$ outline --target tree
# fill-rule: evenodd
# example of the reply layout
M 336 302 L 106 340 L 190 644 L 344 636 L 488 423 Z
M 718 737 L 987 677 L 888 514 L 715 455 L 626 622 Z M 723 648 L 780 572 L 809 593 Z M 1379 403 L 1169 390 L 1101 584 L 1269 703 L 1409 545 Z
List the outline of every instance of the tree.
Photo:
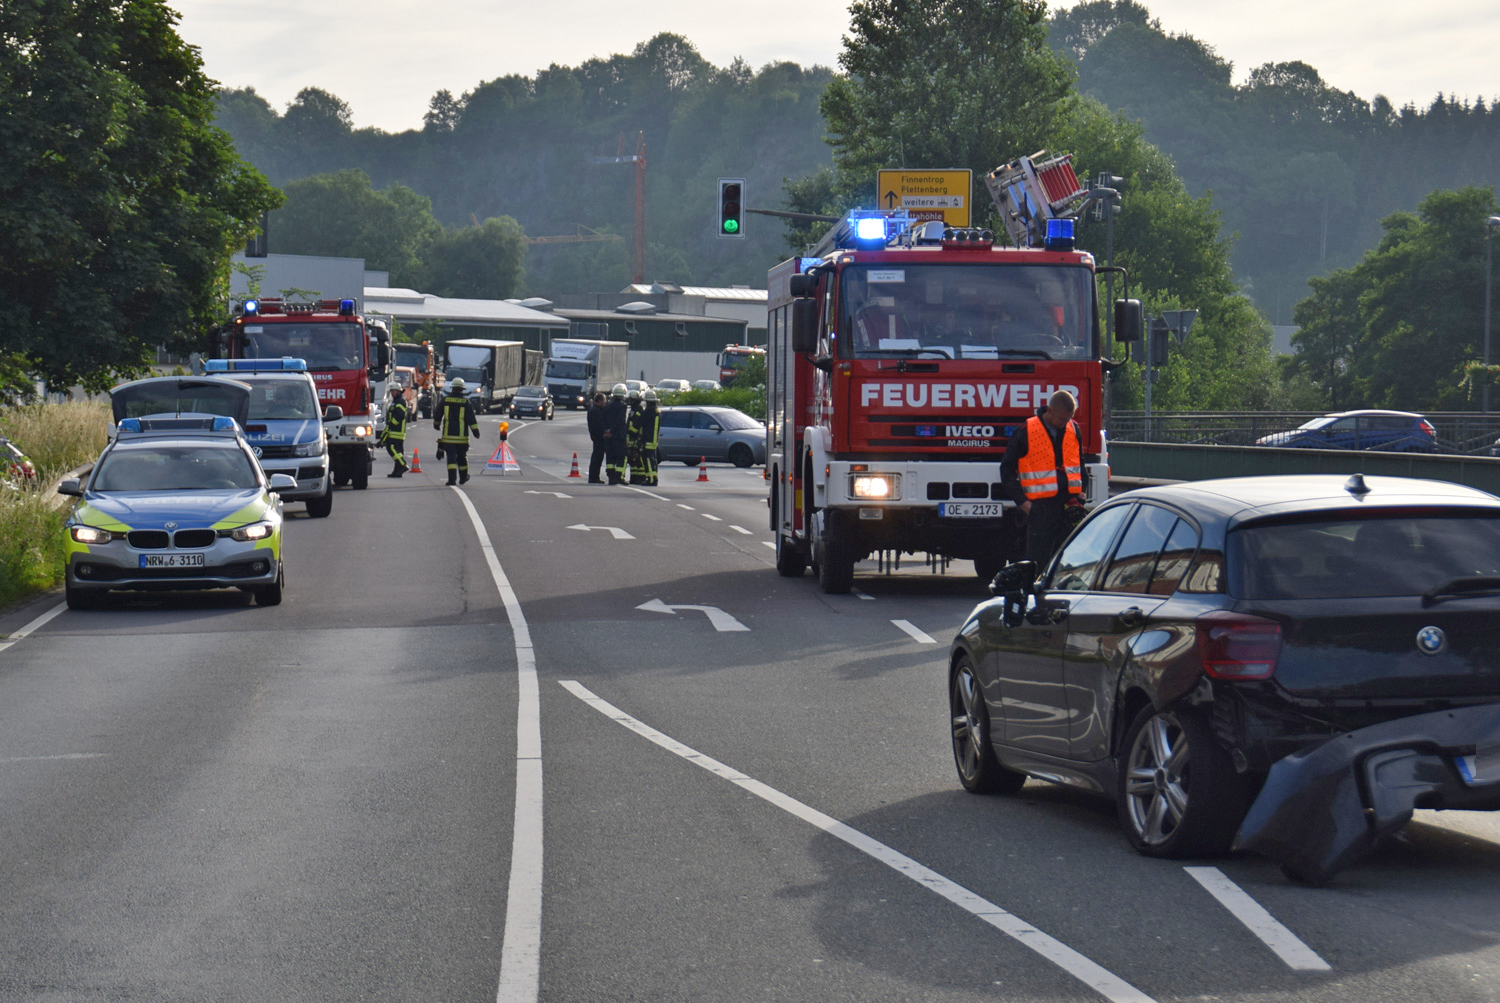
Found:
M 525 268 L 526 248 L 524 233 L 514 219 L 507 217 L 485 219 L 480 226 L 447 230 L 433 241 L 425 256 L 423 290 L 435 295 L 449 297 L 499 299 L 515 297 L 522 291 Z
M 451 133 L 462 114 L 465 101 L 454 98 L 450 90 L 442 89 L 435 93 L 430 101 L 429 109 L 424 115 L 424 132 L 435 133 Z
M 286 207 L 274 215 L 270 224 L 270 248 L 277 253 L 355 257 L 364 257 L 368 268 L 388 270 L 397 285 L 418 285 L 427 251 L 443 230 L 431 213 L 431 201 L 399 183 L 377 192 L 363 170 L 345 170 L 333 174 L 317 175 L 286 184 Z
M 185 349 L 224 316 L 231 253 L 255 230 L 261 213 L 279 204 L 278 192 L 238 157 L 228 136 L 212 126 L 215 92 L 197 53 L 174 32 L 178 16 L 161 0 L 9 0 L 0 7 L 0 357 L 20 357 L 28 370 L 53 384 L 103 390 L 118 375 L 138 373 L 159 344 Z

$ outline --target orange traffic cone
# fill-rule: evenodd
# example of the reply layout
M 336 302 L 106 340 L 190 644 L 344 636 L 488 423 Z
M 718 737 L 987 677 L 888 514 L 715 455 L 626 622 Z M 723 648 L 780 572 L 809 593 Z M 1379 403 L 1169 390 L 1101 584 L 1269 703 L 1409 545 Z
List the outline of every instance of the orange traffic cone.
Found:
M 709 480 L 706 467 L 706 457 L 700 457 L 700 468 L 697 482 L 708 482 Z
M 581 477 L 578 464 L 578 455 L 575 450 L 572 457 L 572 463 L 571 470 L 568 476 L 570 478 L 577 478 Z
M 412 463 L 409 469 L 411 473 L 421 473 L 419 458 L 419 450 L 415 448 L 413 450 Z

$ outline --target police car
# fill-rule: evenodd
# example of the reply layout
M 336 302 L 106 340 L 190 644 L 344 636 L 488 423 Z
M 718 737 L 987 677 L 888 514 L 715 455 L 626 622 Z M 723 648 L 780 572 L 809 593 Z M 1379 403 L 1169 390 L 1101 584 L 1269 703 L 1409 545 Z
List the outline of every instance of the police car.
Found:
M 333 499 L 327 443 L 316 386 L 303 359 L 289 358 L 272 359 L 208 360 L 205 372 L 249 385 L 251 392 L 245 438 L 267 475 L 285 474 L 296 480 L 297 488 L 279 493 L 284 501 L 305 501 L 308 516 L 320 518 L 330 515 Z
M 253 595 L 258 605 L 279 605 L 284 587 L 281 491 L 295 489 L 296 481 L 283 474 L 266 475 L 240 431 L 249 409 L 250 386 L 221 378 L 164 377 L 125 384 L 111 392 L 116 432 L 85 481 L 64 480 L 57 491 L 79 498 L 64 525 L 66 601 L 74 609 L 96 607 L 110 590 L 185 590 L 239 588 Z

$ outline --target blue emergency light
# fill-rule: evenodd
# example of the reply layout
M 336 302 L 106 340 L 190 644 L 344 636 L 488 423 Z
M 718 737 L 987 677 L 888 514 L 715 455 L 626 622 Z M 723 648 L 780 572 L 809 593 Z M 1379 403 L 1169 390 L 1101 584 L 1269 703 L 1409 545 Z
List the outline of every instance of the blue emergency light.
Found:
M 1045 242 L 1045 248 L 1050 251 L 1070 251 L 1074 249 L 1075 237 L 1075 221 L 1070 218 L 1052 218 L 1047 220 L 1047 228 Z
M 225 416 L 216 416 L 213 420 L 211 427 L 213 431 L 234 431 L 237 427 L 233 418 Z
M 822 263 L 822 259 L 818 257 L 802 257 L 799 261 L 798 271 L 802 274 L 806 274 Z
M 244 372 L 306 372 L 307 368 L 305 360 L 291 357 L 283 357 L 274 359 L 214 359 L 205 361 L 205 371 L 209 373 Z
M 255 299 L 249 299 L 243 302 L 242 311 L 245 316 L 252 316 L 258 313 L 258 301 Z
M 123 418 L 118 424 L 118 432 L 140 433 L 142 429 L 141 423 L 139 418 Z
M 341 299 L 339 310 L 340 314 L 345 316 L 352 315 L 355 311 L 355 301 L 352 299 Z
M 862 242 L 869 241 L 884 241 L 886 233 L 884 218 L 876 217 L 868 217 L 855 220 L 855 239 Z

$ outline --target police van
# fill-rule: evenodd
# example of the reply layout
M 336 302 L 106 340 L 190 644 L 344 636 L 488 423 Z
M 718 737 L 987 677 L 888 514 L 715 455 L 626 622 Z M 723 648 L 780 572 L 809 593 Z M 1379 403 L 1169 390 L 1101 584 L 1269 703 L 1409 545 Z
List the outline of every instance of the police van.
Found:
M 329 465 L 328 445 L 315 383 L 308 372 L 304 359 L 288 358 L 273 359 L 218 359 L 206 361 L 205 374 L 234 380 L 249 385 L 251 392 L 245 438 L 267 475 L 284 474 L 296 480 L 296 489 L 279 492 L 285 501 L 305 501 L 309 517 L 329 516 L 333 499 Z

